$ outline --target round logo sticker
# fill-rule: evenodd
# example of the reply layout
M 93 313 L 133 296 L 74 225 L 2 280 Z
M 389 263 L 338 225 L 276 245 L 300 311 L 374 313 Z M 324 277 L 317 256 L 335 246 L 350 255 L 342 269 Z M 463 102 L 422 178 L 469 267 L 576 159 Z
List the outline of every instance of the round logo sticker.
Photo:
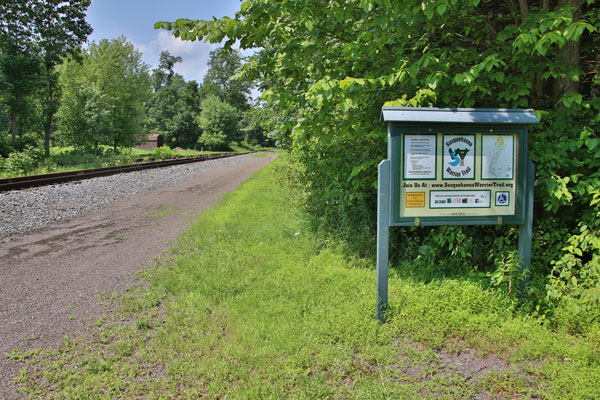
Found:
M 497 206 L 498 205 L 506 205 L 508 202 L 508 195 L 505 193 L 498 193 L 496 199 Z

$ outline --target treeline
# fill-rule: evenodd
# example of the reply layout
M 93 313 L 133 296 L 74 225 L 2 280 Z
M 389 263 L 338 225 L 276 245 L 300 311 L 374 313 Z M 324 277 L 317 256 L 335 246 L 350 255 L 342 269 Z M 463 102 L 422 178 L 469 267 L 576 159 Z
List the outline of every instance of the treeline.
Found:
M 90 2 L 86 0 L 10 0 L 0 3 L 0 133 L 0 156 L 10 158 L 22 173 L 34 167 L 40 159 L 49 156 L 51 143 L 60 146 L 73 146 L 77 152 L 101 152 L 109 146 L 115 154 L 121 148 L 129 148 L 148 134 L 162 134 L 168 146 L 212 150 L 226 150 L 233 141 L 247 147 L 268 145 L 272 142 L 265 134 L 267 108 L 250 100 L 252 84 L 233 79 L 243 60 L 238 50 L 219 48 L 210 53 L 209 68 L 203 82 L 187 81 L 174 72 L 174 66 L 183 60 L 166 52 L 161 53 L 158 68 L 152 71 L 142 60 L 142 54 L 123 37 L 87 44 L 87 38 L 93 30 L 84 18 Z M 4 161 L 0 157 L 0 170 Z
M 527 305 L 539 319 L 577 332 L 600 322 L 600 95 L 600 8 L 597 0 L 416 0 L 332 0 L 272 1 L 245 0 L 235 18 L 210 21 L 181 20 L 156 24 L 187 40 L 205 39 L 261 49 L 243 68 L 247 79 L 259 79 L 266 98 L 279 110 L 280 142 L 289 145 L 299 167 L 293 172 L 305 191 L 305 203 L 314 227 L 338 234 L 365 252 L 374 250 L 376 203 L 376 166 L 386 155 L 386 131 L 379 119 L 383 104 L 402 106 L 535 108 L 542 122 L 531 130 L 529 148 L 536 170 L 533 264 Z M 393 251 L 396 265 L 412 269 L 414 276 L 429 280 L 458 274 L 514 293 L 523 277 L 517 272 L 516 227 L 445 227 L 394 230 Z
M 91 27 L 85 20 L 85 12 L 90 4 L 89 0 L 7 0 L 0 3 L 0 81 L 0 91 L 3 108 L 0 121 L 9 125 L 12 145 L 16 143 L 17 130 L 22 137 L 24 130 L 35 130 L 43 133 L 45 153 L 49 155 L 50 140 L 57 106 L 57 82 L 58 76 L 55 69 L 67 55 L 76 53 L 92 31 Z
M 56 143 L 63 145 L 73 145 L 79 148 L 96 148 L 100 145 L 111 146 L 115 150 L 120 147 L 131 147 L 147 133 L 163 135 L 166 144 L 171 147 L 192 148 L 211 150 L 227 150 L 231 142 L 239 142 L 247 146 L 266 145 L 269 141 L 259 123 L 257 129 L 250 131 L 242 129 L 253 116 L 252 109 L 258 106 L 250 102 L 251 84 L 231 79 L 242 63 L 242 58 L 237 50 L 220 48 L 210 52 L 207 73 L 202 84 L 192 80 L 186 82 L 182 76 L 174 72 L 174 66 L 183 59 L 172 55 L 167 51 L 161 51 L 158 68 L 150 72 L 148 66 L 141 61 L 141 53 L 123 37 L 114 40 L 105 40 L 91 44 L 58 66 L 59 84 L 62 89 L 61 101 L 57 116 Z

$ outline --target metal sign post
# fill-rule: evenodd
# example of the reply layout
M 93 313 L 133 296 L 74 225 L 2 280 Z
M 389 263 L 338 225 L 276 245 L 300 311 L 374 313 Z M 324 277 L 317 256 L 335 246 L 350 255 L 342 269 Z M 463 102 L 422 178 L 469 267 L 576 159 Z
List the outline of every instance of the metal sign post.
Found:
M 527 158 L 528 125 L 538 123 L 533 110 L 493 109 L 454 109 L 383 107 L 382 112 L 384 121 L 388 123 L 388 158 L 379 164 L 378 177 L 377 283 L 377 318 L 384 323 L 388 299 L 389 228 L 393 226 L 420 226 L 520 224 L 519 255 L 521 270 L 526 275 L 530 267 L 533 213 L 534 166 Z M 524 293 L 525 282 L 521 289 Z
M 378 198 L 377 221 L 378 226 L 377 231 L 377 318 L 384 323 L 385 320 L 385 313 L 388 303 L 388 267 L 389 253 L 390 191 L 390 160 L 382 160 L 378 167 Z

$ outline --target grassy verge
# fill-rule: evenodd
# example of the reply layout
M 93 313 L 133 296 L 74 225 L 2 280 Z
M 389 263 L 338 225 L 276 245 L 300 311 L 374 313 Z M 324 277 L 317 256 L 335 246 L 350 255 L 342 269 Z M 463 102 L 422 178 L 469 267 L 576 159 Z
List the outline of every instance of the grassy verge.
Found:
M 171 256 L 145 275 L 151 284 L 118 299 L 110 317 L 97 321 L 86 338 L 66 339 L 56 351 L 13 352 L 8 356 L 25 364 L 16 381 L 32 398 L 146 398 L 155 399 L 212 398 L 277 399 L 354 398 L 358 399 L 569 398 L 600 398 L 600 336 L 598 331 L 577 337 L 550 331 L 518 311 L 513 301 L 499 293 L 466 281 L 444 280 L 426 284 L 391 276 L 389 324 L 381 325 L 374 318 L 375 274 L 372 261 L 349 256 L 339 247 L 307 232 L 293 197 L 280 179 L 286 161 L 281 157 L 225 199 L 221 205 L 201 215 L 195 225 L 181 237 Z
M 25 173 L 18 169 L 12 171 L 8 168 L 2 169 L 4 160 L 0 159 L 0 178 L 8 178 L 26 175 L 32 175 L 88 169 L 120 165 L 129 164 L 138 161 L 147 161 L 186 156 L 196 156 L 207 154 L 220 153 L 217 151 L 201 151 L 185 149 L 171 150 L 166 147 L 160 148 L 165 151 L 154 151 L 142 150 L 134 148 L 126 149 L 120 149 L 118 153 L 112 152 L 112 148 L 103 146 L 99 154 L 80 152 L 71 147 L 55 147 L 51 148 L 50 157 L 39 160 L 36 164 L 36 168 L 28 168 Z M 247 152 L 248 150 L 240 148 L 235 152 Z

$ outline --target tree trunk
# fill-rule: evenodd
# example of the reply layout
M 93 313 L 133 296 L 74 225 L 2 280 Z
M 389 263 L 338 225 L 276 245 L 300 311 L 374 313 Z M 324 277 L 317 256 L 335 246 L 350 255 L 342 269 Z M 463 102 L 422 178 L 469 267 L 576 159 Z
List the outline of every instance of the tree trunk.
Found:
M 535 76 L 533 83 L 533 91 L 531 101 L 531 105 L 535 108 L 539 107 L 542 102 L 543 94 L 543 87 L 542 70 L 537 70 Z M 529 14 L 529 6 L 527 0 L 519 0 L 519 9 L 521 16 L 521 22 L 525 21 Z M 546 4 L 548 0 L 544 0 L 544 4 Z
M 533 108 L 539 108 L 543 102 L 544 88 L 544 81 L 542 75 L 542 71 L 538 69 L 538 71 L 536 71 L 535 78 L 533 95 L 532 104 Z
M 576 41 L 570 40 L 558 51 L 558 55 L 560 63 L 568 68 L 572 68 L 579 69 L 580 61 L 580 40 Z M 564 94 L 577 93 L 579 89 L 579 82 L 574 80 L 569 76 L 565 76 L 556 79 L 554 83 L 553 94 L 554 101 L 558 101 Z M 580 10 L 581 2 L 578 0 L 559 0 L 559 6 L 569 5 L 573 7 L 573 20 L 576 21 L 580 18 Z
M 47 99 L 47 112 L 45 124 L 45 141 L 44 139 L 45 153 L 48 158 L 50 154 L 50 139 L 52 127 L 52 121 L 54 112 L 53 91 L 53 84 L 50 69 L 51 68 L 47 67 L 48 92 Z
M 11 136 L 11 144 L 14 146 L 16 143 L 16 122 L 18 114 L 16 110 L 12 110 L 11 113 L 11 124 L 10 128 Z
M 524 21 L 527 17 L 529 14 L 529 9 L 527 0 L 519 0 L 519 5 L 522 21 Z
M 580 46 L 579 41 L 570 40 L 560 49 L 558 53 L 560 61 L 562 64 L 571 68 L 579 68 L 580 54 Z M 569 76 L 565 76 L 556 79 L 554 87 L 554 97 L 557 102 L 564 94 L 577 93 L 579 89 L 579 82 L 574 80 Z
M 538 69 L 535 74 L 534 89 L 533 93 L 532 106 L 536 108 L 542 107 L 544 95 L 544 91 L 545 81 L 542 77 L 543 73 L 542 69 Z M 542 0 L 542 8 L 544 12 L 549 12 L 551 7 L 550 0 Z
M 19 126 L 18 131 L 20 140 L 24 139 L 23 138 L 23 115 L 20 115 L 19 120 Z

